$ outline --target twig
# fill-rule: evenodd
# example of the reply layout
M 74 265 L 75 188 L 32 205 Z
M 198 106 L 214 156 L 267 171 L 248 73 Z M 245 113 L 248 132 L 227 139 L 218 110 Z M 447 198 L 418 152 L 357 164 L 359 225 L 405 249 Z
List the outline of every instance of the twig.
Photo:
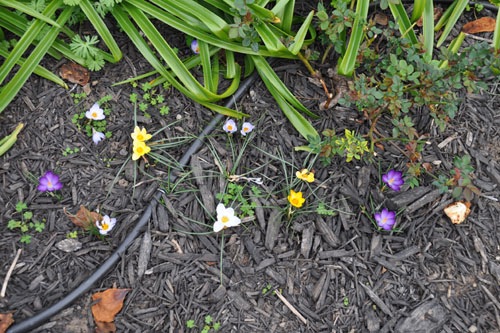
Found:
M 8 282 L 13 271 L 21 254 L 22 250 L 20 247 L 17 252 L 15 257 L 5 277 L 4 281 L 2 285 L 2 288 L 0 292 L 0 298 L 6 297 L 5 296 L 6 291 L 8 283 Z
M 302 316 L 295 308 L 292 304 L 288 302 L 286 298 L 283 297 L 279 291 L 275 289 L 274 291 L 275 293 L 278 297 L 303 323 L 307 325 L 307 319 Z

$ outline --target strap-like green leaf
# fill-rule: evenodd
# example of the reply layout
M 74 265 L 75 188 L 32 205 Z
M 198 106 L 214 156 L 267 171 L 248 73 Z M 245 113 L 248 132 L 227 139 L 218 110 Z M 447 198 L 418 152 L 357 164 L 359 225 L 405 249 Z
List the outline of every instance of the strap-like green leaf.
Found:
M 251 56 L 254 63 L 262 79 L 267 81 L 272 86 L 274 91 L 278 92 L 290 105 L 311 117 L 318 117 L 310 111 L 304 106 L 300 102 L 289 90 L 286 86 L 279 78 L 271 67 L 268 63 L 263 57 L 257 56 Z
M 425 4 L 424 6 L 423 19 L 423 23 L 424 51 L 425 49 L 424 59 L 429 63 L 432 59 L 433 50 L 434 44 L 434 13 L 433 0 L 423 0 Z
M 122 57 L 122 53 L 111 33 L 104 22 L 90 2 L 89 0 L 81 0 L 79 5 L 82 10 L 85 14 L 88 19 L 96 30 L 110 51 L 113 56 L 114 62 L 119 61 Z
M 467 0 L 456 0 L 456 4 L 448 19 L 441 35 L 438 41 L 436 46 L 439 48 L 443 43 L 449 35 L 452 29 L 462 14 L 469 1 Z
M 185 0 L 181 1 L 175 0 L 149 0 L 153 3 L 183 20 L 188 24 L 192 24 L 194 26 L 201 24 L 206 27 L 215 35 L 220 38 L 224 39 L 228 38 L 227 32 L 229 29 L 229 25 L 220 17 L 205 7 L 194 1 L 190 0 Z M 197 20 L 192 20 L 193 16 Z
M 0 0 L 0 5 L 4 5 L 3 6 L 12 8 L 24 13 L 30 16 L 38 19 L 56 27 L 61 28 L 56 22 L 49 17 L 42 14 L 37 11 L 36 11 L 31 7 L 21 2 L 12 0 Z
M 342 60 L 338 66 L 338 73 L 349 77 L 353 75 L 358 52 L 360 46 L 364 35 L 364 28 L 366 24 L 366 20 L 368 12 L 369 6 L 369 0 L 357 0 L 356 15 L 353 25 L 352 31 L 347 49 L 343 56 Z
M 308 32 L 311 25 L 312 20 L 314 16 L 314 11 L 311 11 L 301 26 L 299 30 L 294 38 L 294 42 L 288 47 L 289 51 L 293 54 L 298 54 L 302 48 L 304 44 L 304 42 Z
M 202 30 L 197 27 L 193 27 L 187 24 L 183 21 L 169 13 L 145 1 L 139 0 L 124 0 L 124 3 L 129 3 L 142 11 L 164 23 L 178 30 L 199 40 L 202 40 L 214 46 L 224 49 L 239 53 L 248 54 L 294 59 L 296 59 L 296 56 L 292 54 L 287 50 L 284 52 L 271 52 L 263 48 L 256 52 L 249 47 L 243 47 L 240 42 L 234 42 L 228 39 L 224 39 L 218 38 L 209 32 Z
M 0 93 L 0 112 L 2 112 L 17 94 L 27 80 L 36 68 L 41 60 L 47 52 L 61 30 L 57 26 L 53 26 L 49 30 L 47 34 L 41 39 L 39 44 L 35 48 L 25 62 L 14 76 L 2 89 Z M 71 16 L 73 11 L 73 7 L 66 7 L 56 20 L 60 25 L 64 25 L 65 23 Z M 44 24 L 43 21 L 38 21 Z M 32 24 L 35 25 L 36 21 Z
M 49 80 L 65 88 L 65 89 L 69 89 L 66 83 L 57 75 L 45 68 L 39 65 L 38 65 L 33 72 L 35 74 L 39 76 Z M 9 54 L 9 52 L 2 48 L 0 48 L 0 56 L 6 58 Z M 20 58 L 20 59 L 17 64 L 20 66 L 24 66 L 24 65 L 26 61 L 24 58 Z
M 409 39 L 412 44 L 417 44 L 418 40 L 414 31 L 413 26 L 403 5 L 401 0 L 395 0 L 397 1 L 390 0 L 392 1 L 388 1 L 388 5 L 395 20 L 403 37 Z
M 0 68 L 0 84 L 4 83 L 3 82 L 14 66 L 19 60 L 27 49 L 37 37 L 41 29 L 46 25 L 43 21 L 36 19 L 28 28 L 25 33 L 17 43 L 13 49 Z M 50 3 L 49 3 L 43 12 L 43 15 L 50 17 L 54 14 L 57 9 L 61 6 L 63 0 L 54 0 Z

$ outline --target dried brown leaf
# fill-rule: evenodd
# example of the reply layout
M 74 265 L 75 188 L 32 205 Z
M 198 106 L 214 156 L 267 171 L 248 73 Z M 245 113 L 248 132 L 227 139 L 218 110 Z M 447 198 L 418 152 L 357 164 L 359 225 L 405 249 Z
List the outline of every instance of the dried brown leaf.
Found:
M 435 7 L 434 10 L 434 21 L 436 22 L 440 19 L 441 15 L 442 17 L 443 9 L 439 7 Z M 418 27 L 422 27 L 423 25 L 423 19 L 421 16 L 416 22 L 416 24 Z
M 387 26 L 388 24 L 388 19 L 387 15 L 379 13 L 377 13 L 374 15 L 374 19 L 375 23 L 383 26 Z
M 467 23 L 463 26 L 462 30 L 464 33 L 473 34 L 483 32 L 493 32 L 495 29 L 496 21 L 494 18 L 488 17 L 484 17 Z
M 445 208 L 444 209 L 444 213 L 449 217 L 451 222 L 455 224 L 459 224 L 463 222 L 467 218 L 470 213 L 470 202 L 464 202 L 458 201 L 449 205 Z
M 89 71 L 85 68 L 78 64 L 70 62 L 72 63 L 67 63 L 62 65 L 59 70 L 59 73 L 62 78 L 69 81 L 69 82 L 78 84 L 84 87 L 88 83 L 90 78 Z
M 124 300 L 126 296 L 130 289 L 125 289 L 111 288 L 101 292 L 96 293 L 91 297 L 95 302 L 91 309 L 95 322 L 113 322 L 116 315 L 122 308 Z
M 96 322 L 96 328 L 95 333 L 116 333 L 116 327 L 114 323 L 102 322 Z
M 0 333 L 5 333 L 9 326 L 10 327 L 14 322 L 14 321 L 12 313 L 4 313 L 6 314 L 0 313 Z
M 102 215 L 96 212 L 91 212 L 81 204 L 79 211 L 74 215 L 68 212 L 67 212 L 66 208 L 63 208 L 64 212 L 70 219 L 74 224 L 88 231 L 92 226 L 94 226 L 96 221 L 99 221 L 103 219 Z

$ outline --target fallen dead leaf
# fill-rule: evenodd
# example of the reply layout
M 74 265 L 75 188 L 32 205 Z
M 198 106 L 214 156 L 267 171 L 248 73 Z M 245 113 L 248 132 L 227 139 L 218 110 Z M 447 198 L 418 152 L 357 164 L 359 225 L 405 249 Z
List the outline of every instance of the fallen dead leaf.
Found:
M 434 10 L 434 22 L 436 22 L 440 19 L 441 15 L 442 17 L 443 9 L 439 7 L 435 7 Z M 416 22 L 415 24 L 419 27 L 422 27 L 423 25 L 423 19 L 421 16 Z
M 91 309 L 95 322 L 105 322 L 109 323 L 114 321 L 116 315 L 122 308 L 125 297 L 130 289 L 125 289 L 111 288 L 101 292 L 96 293 L 91 297 L 95 302 Z
M 450 219 L 452 223 L 457 224 L 463 223 L 470 213 L 470 202 L 464 202 L 458 201 L 448 205 L 445 209 L 444 207 L 444 212 Z
M 463 26 L 462 30 L 464 33 L 473 34 L 483 32 L 493 32 L 495 29 L 496 21 L 494 18 L 488 17 L 483 17 L 476 20 L 467 23 Z
M 374 19 L 375 23 L 383 26 L 387 26 L 388 24 L 388 19 L 387 15 L 379 13 L 377 13 L 374 15 Z
M 61 65 L 59 73 L 62 78 L 69 81 L 69 82 L 78 84 L 84 86 L 89 82 L 90 76 L 88 70 L 80 65 L 72 62 Z
M 96 328 L 95 333 L 116 333 L 116 327 L 114 323 L 102 322 L 96 322 Z
M 74 224 L 85 229 L 85 230 L 89 230 L 93 226 L 94 226 L 96 221 L 99 221 L 103 219 L 102 215 L 96 212 L 91 212 L 81 204 L 79 211 L 74 215 L 68 212 L 67 212 L 66 208 L 63 208 L 64 213 L 67 215 Z
M 0 333 L 5 333 L 9 326 L 10 327 L 14 322 L 12 313 L 6 313 L 4 314 L 0 313 Z

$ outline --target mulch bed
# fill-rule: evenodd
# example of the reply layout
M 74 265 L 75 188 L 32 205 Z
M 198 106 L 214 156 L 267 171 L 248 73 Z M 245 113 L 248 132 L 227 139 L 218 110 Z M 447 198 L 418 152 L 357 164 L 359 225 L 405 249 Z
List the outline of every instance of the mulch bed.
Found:
M 465 96 L 459 112 L 442 134 L 429 122 L 426 129 L 433 136 L 423 154 L 424 162 L 440 161 L 439 169 L 451 170 L 453 157 L 468 154 L 473 158 L 474 183 L 483 193 L 473 201 L 469 218 L 462 225 L 453 225 L 441 211 L 454 200 L 449 194 L 441 194 L 428 180 L 417 188 L 395 194 L 379 192 L 379 170 L 405 167 L 405 159 L 387 144 L 385 151 L 378 151 L 377 163 L 350 162 L 337 158 L 327 168 L 316 163 L 316 196 L 337 211 L 334 217 L 300 212 L 290 224 L 280 209 L 286 205 L 285 180 L 308 159 L 307 153 L 294 151 L 294 147 L 306 144 L 283 116 L 261 82 L 257 81 L 237 106 L 249 114 L 256 128 L 236 172 L 264 179 L 263 197 L 254 197 L 256 215 L 239 228 L 226 231 L 224 239 L 196 222 L 212 225 L 217 198 L 228 182 L 221 171 L 230 169 L 235 159 L 227 136 L 219 125 L 179 176 L 175 189 L 162 195 L 143 234 L 135 240 L 121 260 L 88 294 L 32 332 L 93 332 L 90 294 L 114 286 L 131 289 L 116 322 L 118 332 L 185 332 L 187 320 L 194 320 L 200 329 L 207 314 L 221 323 L 221 332 L 500 332 L 500 240 L 499 219 L 500 153 L 498 145 L 500 118 L 500 89 L 497 82 L 490 82 L 490 92 Z M 17 323 L 58 301 L 93 273 L 130 232 L 159 188 L 173 188 L 167 180 L 172 169 L 140 162 L 136 180 L 131 162 L 119 173 L 130 154 L 134 115 L 129 96 L 133 89 L 130 85 L 114 86 L 110 85 L 150 69 L 138 54 L 123 45 L 127 60 L 107 67 L 95 76 L 90 98 L 75 106 L 69 92 L 33 75 L 11 106 L 0 115 L 0 137 L 11 131 L 19 121 L 27 124 L 14 148 L 0 159 L 1 205 L 0 277 L 2 281 L 19 247 L 24 250 L 9 282 L 5 299 L 0 299 L 0 312 L 13 312 Z M 327 128 L 364 130 L 361 113 L 340 107 L 318 112 L 323 90 L 310 82 L 308 74 L 299 63 L 281 62 L 274 67 L 305 105 L 322 116 L 314 124 L 319 131 Z M 151 111 L 151 118 L 138 117 L 139 124 L 152 132 L 175 122 L 161 134 L 166 138 L 200 133 L 215 115 L 170 89 L 164 93 L 171 111 L 166 117 Z M 63 208 L 75 213 L 80 205 L 117 217 L 118 225 L 104 242 L 88 235 L 79 237 L 82 248 L 67 254 L 56 246 L 75 228 L 63 212 Z M 108 120 L 112 138 L 96 145 L 71 123 L 72 116 L 105 95 L 112 95 L 112 113 Z M 31 244 L 21 247 L 18 233 L 6 229 L 18 201 L 25 201 L 37 220 L 46 219 L 46 231 L 34 234 Z M 398 218 L 398 232 L 378 232 L 360 210 L 371 205 L 373 200 L 404 210 Z M 38 192 L 32 178 L 37 178 L 49 169 L 59 173 L 64 184 L 61 200 Z M 169 150 L 172 160 L 179 160 L 188 144 Z M 243 138 L 235 135 L 232 139 L 237 152 L 242 148 Z M 61 154 L 68 147 L 78 147 L 80 151 L 67 157 Z M 56 71 L 60 63 L 45 64 Z M 221 265 L 221 242 L 225 242 Z

